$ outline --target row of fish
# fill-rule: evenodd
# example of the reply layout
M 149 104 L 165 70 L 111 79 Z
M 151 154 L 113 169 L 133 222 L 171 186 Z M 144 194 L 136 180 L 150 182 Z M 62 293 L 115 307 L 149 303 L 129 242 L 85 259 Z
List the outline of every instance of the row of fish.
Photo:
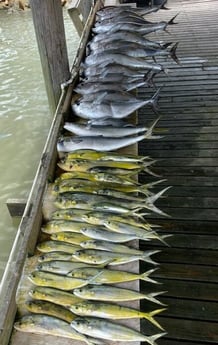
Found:
M 58 141 L 57 148 L 59 152 L 69 152 L 76 149 L 88 149 L 110 151 L 119 149 L 146 139 L 157 139 L 161 136 L 152 134 L 158 119 L 148 126 L 137 126 L 130 123 L 129 118 L 137 109 L 146 106 L 151 106 L 155 113 L 158 113 L 158 101 L 161 89 L 154 90 L 151 98 L 143 100 L 137 97 L 132 91 L 142 86 L 153 88 L 154 84 L 153 79 L 157 73 L 166 72 L 161 64 L 156 62 L 157 57 L 170 56 L 178 63 L 176 52 L 178 42 L 174 43 L 170 42 L 164 44 L 144 38 L 147 34 L 161 30 L 167 31 L 167 27 L 175 23 L 173 18 L 167 22 L 152 23 L 142 16 L 147 13 L 135 9 L 119 7 L 115 8 L 106 8 L 98 12 L 96 21 L 92 30 L 94 34 L 87 46 L 87 55 L 82 64 L 80 80 L 74 91 L 80 95 L 79 99 L 72 102 L 73 116 L 77 116 L 77 121 L 64 123 L 65 131 Z M 151 59 L 156 60 L 151 63 Z
M 141 185 L 135 177 L 140 172 L 155 175 L 150 168 L 156 162 L 149 157 L 110 152 L 145 139 L 159 139 L 160 135 L 152 135 L 159 117 L 149 127 L 132 125 L 128 121 L 129 116 L 142 106 L 150 105 L 156 113 L 160 89 L 156 90 L 151 99 L 143 101 L 134 96 L 131 91 L 140 86 L 153 87 L 153 78 L 155 74 L 165 70 L 156 61 L 151 63 L 146 57 L 170 56 L 178 62 L 175 52 L 178 44 L 154 42 L 144 38 L 145 34 L 159 30 L 165 30 L 169 25 L 174 24 L 174 18 L 167 23 L 151 23 L 144 19 L 143 15 L 159 8 L 144 10 L 127 7 L 106 7 L 97 12 L 97 17 L 93 30 L 94 35 L 87 47 L 88 54 L 83 63 L 81 80 L 75 90 L 82 98 L 72 104 L 73 111 L 81 120 L 73 123 L 65 122 L 64 128 L 69 134 L 59 139 L 57 146 L 60 156 L 56 178 L 49 186 L 56 209 L 42 225 L 41 232 L 42 238 L 37 247 L 37 265 L 28 277 L 33 284 L 25 303 L 28 313 L 15 323 L 15 328 L 22 331 L 66 337 L 89 344 L 104 344 L 104 341 L 143 341 L 155 345 L 157 339 L 166 333 L 159 333 L 149 336 L 120 323 L 121 319 L 144 318 L 163 331 L 163 327 L 153 317 L 166 309 L 164 307 L 145 312 L 129 306 L 129 302 L 144 300 L 164 306 L 157 297 L 165 291 L 142 293 L 127 287 L 130 281 L 142 280 L 154 284 L 158 283 L 150 276 L 157 269 L 158 263 L 152 258 L 159 250 L 139 250 L 129 241 L 141 239 L 145 241 L 159 240 L 165 244 L 166 237 L 158 233 L 158 225 L 149 223 L 145 218 L 149 211 L 163 216 L 167 214 L 154 205 L 155 201 L 165 193 L 169 187 L 154 193 L 152 189 L 165 180 L 160 180 Z M 125 265 L 140 260 L 153 267 L 140 274 L 129 271 Z M 115 285 L 126 283 L 125 287 Z
M 81 150 L 65 154 L 64 161 L 67 168 L 74 159 L 76 164 L 67 171 L 60 174 L 51 186 L 52 192 L 55 197 L 54 203 L 58 209 L 54 211 L 51 217 L 42 227 L 42 232 L 50 238 L 38 243 L 37 249 L 40 253 L 37 266 L 28 278 L 35 285 L 29 293 L 31 299 L 27 300 L 26 307 L 31 313 L 16 323 L 15 327 L 19 330 L 49 334 L 85 341 L 89 344 L 97 344 L 98 340 L 91 338 L 95 336 L 109 340 L 135 340 L 146 341 L 151 344 L 155 344 L 155 340 L 164 333 L 149 337 L 119 324 L 114 324 L 113 320 L 136 318 L 144 318 L 162 330 L 161 326 L 153 317 L 166 309 L 156 309 L 149 312 L 144 312 L 118 304 L 120 303 L 144 299 L 157 304 L 162 304 L 156 297 L 165 291 L 144 294 L 127 288 L 112 285 L 141 279 L 153 284 L 157 282 L 148 276 L 154 272 L 155 267 L 141 274 L 133 273 L 122 268 L 116 269 L 116 265 L 122 265 L 133 261 L 140 260 L 152 265 L 158 265 L 151 257 L 159 251 L 153 250 L 142 251 L 127 244 L 134 239 L 141 239 L 148 241 L 155 239 L 165 242 L 164 237 L 159 235 L 155 230 L 156 226 L 145 221 L 142 214 L 137 218 L 132 215 L 132 210 L 127 208 L 131 203 L 131 199 L 127 202 L 125 208 L 121 203 L 122 197 L 133 199 L 134 204 L 141 199 L 134 195 L 138 188 L 143 197 L 141 202 L 153 197 L 152 188 L 162 181 L 156 181 L 143 187 L 126 172 L 132 171 L 136 174 L 139 165 L 143 166 L 150 158 L 133 155 L 122 155 L 117 153 L 99 152 L 88 150 Z M 115 169 L 115 173 L 93 172 L 88 172 L 89 164 L 93 165 L 97 161 L 100 167 L 109 167 Z M 105 196 L 101 193 L 100 188 L 105 191 L 121 193 L 118 198 L 110 195 L 110 202 L 97 199 Z M 103 208 L 99 210 L 93 210 L 94 207 L 89 198 L 90 194 Z M 80 204 L 73 204 L 74 196 L 80 196 Z M 108 330 L 108 335 L 99 334 L 101 327 Z M 99 194 L 94 193 L 99 189 Z M 116 198 L 120 203 L 115 203 Z M 61 165 L 63 171 L 65 166 Z

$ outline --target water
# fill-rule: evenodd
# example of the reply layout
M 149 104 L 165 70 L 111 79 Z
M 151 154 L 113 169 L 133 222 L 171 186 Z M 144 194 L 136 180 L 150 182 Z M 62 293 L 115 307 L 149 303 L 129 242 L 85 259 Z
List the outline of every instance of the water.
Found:
M 17 226 L 17 222 L 13 221 L 9 214 L 6 204 L 7 199 L 12 198 L 16 198 L 27 199 L 36 171 L 49 129 L 52 120 L 52 116 L 49 112 L 49 108 L 42 74 L 41 67 L 31 14 L 30 10 L 9 13 L 1 9 L 0 14 L 0 192 L 0 280 L 1 278 L 16 234 Z M 66 11 L 64 11 L 64 19 L 69 59 L 71 66 L 79 42 L 79 38 Z

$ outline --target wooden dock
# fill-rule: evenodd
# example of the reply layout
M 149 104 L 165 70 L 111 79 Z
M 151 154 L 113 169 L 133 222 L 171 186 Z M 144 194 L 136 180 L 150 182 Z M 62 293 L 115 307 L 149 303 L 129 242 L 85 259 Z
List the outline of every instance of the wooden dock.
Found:
M 179 13 L 176 20 L 179 24 L 169 27 L 170 36 L 166 33 L 153 36 L 167 41 L 179 42 L 178 55 L 182 65 L 178 65 L 170 59 L 164 64 L 169 70 L 168 75 L 162 74 L 155 77 L 158 86 L 163 85 L 159 104 L 162 116 L 158 128 L 166 129 L 161 140 L 144 142 L 139 144 L 139 154 L 148 155 L 158 160 L 152 170 L 168 180 L 161 185 L 173 187 L 166 193 L 167 197 L 159 200 L 156 204 L 172 217 L 166 218 L 150 218 L 150 220 L 163 226 L 160 232 L 175 234 L 167 240 L 169 248 L 163 247 L 163 251 L 155 256 L 156 261 L 160 262 L 160 268 L 152 275 L 162 284 L 162 289 L 168 291 L 160 299 L 169 306 L 158 319 L 169 334 L 157 342 L 161 345 L 189 345 L 202 344 L 206 345 L 218 343 L 218 186 L 218 34 L 218 0 L 169 0 L 167 4 L 171 11 L 160 11 L 155 15 L 155 20 L 167 20 Z M 140 124 L 148 119 L 153 120 L 155 116 L 148 109 L 139 110 Z M 145 183 L 151 179 L 148 175 L 142 175 L 140 181 Z M 148 91 L 141 88 L 139 92 L 140 97 L 145 97 Z M 142 284 L 142 291 L 148 290 L 149 286 Z M 143 320 L 142 331 L 147 329 L 147 325 Z M 143 308 L 149 308 L 144 301 Z M 158 243 L 155 248 L 162 248 Z M 157 291 L 161 289 L 158 285 Z

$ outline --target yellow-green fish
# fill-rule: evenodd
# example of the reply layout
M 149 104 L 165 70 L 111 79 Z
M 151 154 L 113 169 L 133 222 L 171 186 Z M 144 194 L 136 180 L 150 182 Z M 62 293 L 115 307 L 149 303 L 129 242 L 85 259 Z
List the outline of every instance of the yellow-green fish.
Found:
M 157 327 L 163 331 L 163 327 L 152 317 L 167 309 L 158 309 L 151 312 L 144 312 L 131 308 L 114 304 L 102 302 L 94 301 L 96 302 L 88 301 L 83 301 L 78 303 L 71 306 L 70 309 L 73 313 L 82 316 L 89 316 L 115 320 L 121 319 L 140 318 L 145 318 Z
M 69 323 L 76 317 L 71 311 L 60 305 L 50 302 L 42 300 L 30 300 L 25 302 L 25 304 L 27 308 L 30 312 L 40 314 L 44 314 L 56 317 Z
M 147 159 L 149 159 L 149 157 L 145 156 L 134 155 L 126 154 L 121 154 L 114 152 L 110 152 L 104 151 L 106 152 L 101 151 L 89 150 L 82 149 L 80 150 L 76 150 L 72 152 L 66 153 L 66 159 L 81 159 L 100 160 L 108 160 L 117 161 L 115 160 L 121 161 L 134 162 L 143 161 Z
M 67 253 L 72 254 L 81 247 L 77 246 L 79 245 L 74 245 L 69 243 L 60 241 L 59 241 L 50 240 L 39 243 L 37 246 L 37 249 L 41 252 L 45 253 L 52 252 L 56 252 L 58 251 Z
M 159 224 L 158 226 L 147 222 L 143 219 L 124 215 L 113 214 L 111 213 L 90 211 L 81 215 L 83 221 L 95 225 L 104 225 L 106 221 L 111 222 L 109 221 L 114 221 L 122 223 L 131 225 L 142 228 L 146 230 L 151 231 L 153 227 L 159 227 Z
M 60 275 L 48 272 L 40 271 L 35 271 L 31 273 L 30 273 L 28 277 L 31 282 L 36 285 L 41 286 L 45 286 L 49 287 L 58 288 L 62 290 L 66 290 L 66 291 L 74 289 L 74 288 L 84 286 L 91 282 L 92 280 L 90 281 L 78 278 L 71 277 L 63 275 Z
M 157 253 L 157 251 L 146 251 L 146 252 L 126 245 L 122 245 L 120 244 L 107 241 L 99 240 L 92 240 L 88 239 L 80 243 L 80 245 L 82 248 L 91 249 L 95 249 L 112 252 L 121 254 L 122 253 L 126 254 L 139 255 L 144 255 L 147 253 L 148 256 L 152 255 L 155 253 Z
M 156 345 L 155 339 L 156 340 L 167 333 L 156 334 L 151 336 L 147 336 L 137 331 L 132 329 L 129 327 L 118 324 L 105 319 L 89 317 L 84 317 L 82 318 L 78 317 L 70 323 L 72 327 L 79 332 L 88 336 L 94 337 L 107 340 L 116 341 L 126 341 L 124 342 L 133 341 L 140 341 L 149 343 L 151 345 Z
M 67 179 L 59 180 L 53 184 L 53 189 L 54 193 L 61 193 L 69 191 L 79 192 L 83 191 L 86 192 L 90 192 L 91 189 L 94 194 L 112 195 L 116 196 L 117 195 L 124 195 L 122 194 L 116 194 L 119 193 L 138 193 L 143 194 L 147 196 L 151 195 L 150 189 L 155 185 L 165 181 L 164 179 L 150 183 L 145 184 L 141 185 L 131 185 L 114 183 L 106 182 L 95 182 L 87 180 L 80 179 L 74 178 Z
M 69 157 L 65 156 L 64 158 L 60 159 L 60 160 L 57 164 L 62 170 L 70 172 L 71 171 L 85 172 L 89 172 L 94 169 L 97 168 L 97 169 L 102 167 L 103 169 L 106 168 L 112 169 L 112 171 L 117 169 L 121 169 L 123 175 L 127 174 L 127 176 L 130 172 L 134 172 L 136 173 L 142 170 L 143 170 L 154 162 L 153 160 L 137 162 L 115 161 L 109 161 L 111 160 L 105 161 L 101 160 L 101 161 L 97 160 L 97 161 L 92 160 L 78 159 L 69 159 Z
M 79 262 L 79 261 L 75 259 L 76 262 L 73 261 L 55 260 L 41 262 L 36 268 L 41 271 L 44 271 L 58 274 L 65 275 L 72 271 L 73 269 L 90 266 L 91 267 L 96 267 L 96 265 L 92 265 L 84 264 L 83 262 Z M 101 265 L 97 266 L 100 267 L 104 267 Z
M 155 271 L 157 269 L 152 269 L 141 274 L 133 273 L 121 270 L 113 270 L 105 268 L 92 268 L 88 267 L 90 268 L 81 268 L 75 269 L 67 275 L 70 277 L 81 278 L 87 280 L 89 280 L 89 284 L 110 284 L 119 283 L 137 280 L 138 279 L 149 282 L 158 284 L 157 283 L 157 282 L 149 277 L 149 275 Z
M 40 314 L 32 314 L 23 317 L 18 321 L 14 323 L 14 328 L 19 331 L 40 334 L 50 335 L 72 339 L 86 342 L 88 345 L 92 345 L 96 344 L 87 337 L 79 332 L 75 331 L 75 329 L 67 322 L 51 316 Z
M 55 260 L 64 261 L 78 262 L 78 260 L 74 259 L 70 253 L 61 252 L 57 251 L 58 252 L 53 251 L 55 252 L 51 252 L 45 253 L 43 254 L 38 257 L 38 261 L 41 263 L 43 262 L 47 262 Z
M 43 233 L 52 234 L 59 232 L 63 232 L 68 231 L 66 232 L 80 233 L 80 231 L 82 224 L 87 224 L 85 223 L 80 223 L 82 222 L 68 220 L 62 219 L 52 219 L 44 224 L 41 229 L 41 230 Z
M 144 294 L 137 291 L 124 288 L 120 288 L 115 286 L 105 285 L 86 285 L 86 286 L 79 288 L 74 289 L 73 291 L 74 295 L 82 299 L 94 300 L 99 301 L 107 301 L 116 302 L 133 301 L 138 300 L 145 299 L 154 303 L 160 304 L 161 305 L 165 305 L 154 297 L 167 292 L 165 291 L 156 292 L 152 293 L 148 293 Z
M 68 209 L 61 209 L 53 212 L 52 215 L 52 220 L 67 220 L 79 222 L 83 221 L 82 218 L 82 217 L 84 214 L 89 212 L 88 210 L 72 208 Z M 75 230 L 74 232 L 76 232 Z
M 96 173 L 76 172 L 65 172 L 60 175 L 56 181 L 55 179 L 55 183 L 60 180 L 70 179 L 75 178 L 87 180 L 95 182 L 106 182 L 115 184 L 132 185 L 136 185 L 138 184 L 135 179 L 125 175 L 121 177 L 114 174 L 104 173 Z
M 68 308 L 72 305 L 81 301 L 81 298 L 80 298 L 73 294 L 69 292 L 58 289 L 47 287 L 35 286 L 34 288 L 29 291 L 29 296 L 36 300 L 47 301 L 51 302 L 64 307 Z
M 60 231 L 62 232 L 58 232 L 51 235 L 51 239 L 57 241 L 61 241 L 67 243 L 74 244 L 72 245 L 77 245 L 79 246 L 81 242 L 85 241 L 89 239 L 88 237 L 83 235 L 84 234 L 70 232 L 66 231 Z
M 116 252 L 112 252 L 104 250 L 92 249 L 83 249 L 76 251 L 73 255 L 73 257 L 82 262 L 90 264 L 108 264 L 112 266 L 118 265 L 131 262 L 133 261 L 140 260 L 154 264 L 158 264 L 150 258 L 150 255 L 152 255 L 158 252 L 159 252 L 159 250 L 157 251 L 153 250 L 149 251 L 145 251 L 139 254 L 129 254 Z

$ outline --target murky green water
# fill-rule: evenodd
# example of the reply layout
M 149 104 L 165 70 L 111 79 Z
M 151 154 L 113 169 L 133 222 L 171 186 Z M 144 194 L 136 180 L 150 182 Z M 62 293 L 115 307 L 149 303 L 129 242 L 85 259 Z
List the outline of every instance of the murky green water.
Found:
M 52 118 L 48 105 L 41 68 L 37 45 L 36 43 L 31 13 L 30 11 L 15 12 L 10 14 L 2 10 L 0 13 L 0 279 L 1 279 L 16 233 L 17 227 L 10 217 L 6 204 L 7 199 L 12 198 L 18 198 L 27 199 L 48 132 Z M 79 38 L 67 13 L 64 10 L 64 17 L 69 59 L 71 65 L 77 49 Z

